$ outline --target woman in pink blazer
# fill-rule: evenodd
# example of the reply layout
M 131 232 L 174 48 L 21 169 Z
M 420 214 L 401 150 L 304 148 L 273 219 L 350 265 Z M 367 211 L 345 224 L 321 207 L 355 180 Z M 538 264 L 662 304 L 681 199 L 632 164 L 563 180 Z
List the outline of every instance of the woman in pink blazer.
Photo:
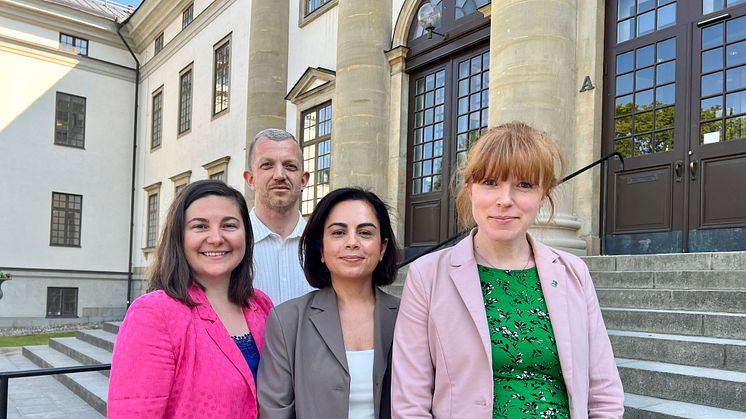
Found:
M 154 418 L 167 417 L 257 418 L 257 397 L 255 380 L 260 353 L 264 342 L 265 323 L 272 304 L 269 297 L 252 287 L 252 235 L 248 209 L 241 193 L 219 181 L 206 180 L 192 183 L 179 193 L 169 211 L 149 279 L 151 292 L 135 300 L 129 309 L 118 334 L 113 354 L 107 407 L 109 418 L 140 417 Z
M 458 192 L 457 205 L 460 221 L 466 226 L 475 226 L 470 235 L 453 247 L 423 257 L 411 265 L 404 287 L 393 343 L 392 418 L 467 418 L 472 419 L 553 417 L 574 418 L 621 418 L 623 413 L 623 390 L 588 268 L 578 257 L 546 246 L 532 239 L 526 232 L 547 199 L 553 211 L 551 193 L 557 182 L 554 163 L 561 162 L 558 145 L 545 134 L 522 123 L 514 122 L 497 127 L 485 133 L 471 149 L 462 172 L 463 185 Z

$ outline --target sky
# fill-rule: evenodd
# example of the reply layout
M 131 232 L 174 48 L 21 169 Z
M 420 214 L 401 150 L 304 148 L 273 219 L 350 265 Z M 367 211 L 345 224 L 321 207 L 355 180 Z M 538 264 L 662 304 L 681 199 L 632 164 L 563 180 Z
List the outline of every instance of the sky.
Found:
M 143 0 L 115 0 L 115 2 L 119 4 L 133 6 L 131 7 L 136 8 L 139 6 L 142 1 Z

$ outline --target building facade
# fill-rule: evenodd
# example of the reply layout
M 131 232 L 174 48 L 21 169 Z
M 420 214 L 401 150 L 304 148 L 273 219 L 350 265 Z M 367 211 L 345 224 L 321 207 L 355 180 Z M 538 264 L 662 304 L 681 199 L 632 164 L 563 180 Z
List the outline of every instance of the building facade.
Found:
M 132 176 L 135 69 L 134 61 L 117 34 L 115 21 L 128 16 L 129 10 L 92 2 L 3 1 L 0 6 L 0 181 L 3 203 L 0 207 L 0 271 L 12 274 L 12 280 L 4 282 L 0 304 L 0 328 L 39 326 L 120 318 L 125 307 L 129 246 L 129 228 Z
M 746 250 L 746 181 L 746 144 L 741 126 L 745 113 L 746 2 L 739 0 L 502 0 L 400 0 L 373 2 L 346 0 L 195 0 L 145 0 L 133 14 L 118 19 L 125 44 L 115 39 L 117 27 L 109 21 L 99 36 L 110 40 L 111 58 L 130 79 L 108 76 L 106 96 L 119 111 L 90 106 L 89 82 L 76 81 L 75 89 L 59 87 L 73 105 L 83 96 L 91 113 L 104 110 L 110 157 L 52 145 L 51 129 L 37 140 L 58 153 L 45 153 L 38 144 L 24 153 L 48 160 L 38 170 L 62 169 L 57 176 L 33 175 L 27 188 L 22 177 L 9 175 L 29 166 L 21 157 L 30 140 L 14 139 L 31 127 L 41 127 L 51 105 L 18 110 L 16 101 L 1 100 L 16 113 L 1 129 L 4 183 L 11 197 L 38 195 L 28 208 L 2 209 L 19 221 L 3 237 L 21 237 L 26 248 L 6 242 L 0 268 L 16 273 L 28 268 L 111 272 L 115 276 L 131 268 L 136 280 L 144 277 L 168 207 L 179 189 L 194 179 L 219 178 L 252 196 L 243 181 L 247 147 L 256 132 L 268 127 L 280 127 L 297 134 L 312 179 L 304 191 L 300 210 L 306 215 L 328 190 L 347 185 L 367 186 L 394 207 L 398 238 L 409 255 L 460 232 L 454 211 L 453 177 L 469 146 L 486 127 L 520 119 L 548 132 L 560 141 L 568 174 L 616 151 L 624 158 L 624 169 L 615 157 L 558 187 L 554 217 L 547 221 L 546 213 L 532 232 L 541 241 L 580 254 L 622 254 Z M 40 203 L 54 192 L 83 197 L 83 231 L 93 245 L 69 250 L 51 246 L 43 239 L 50 213 Z M 54 183 L 64 180 L 74 159 L 89 156 L 72 166 L 83 172 L 93 164 L 108 180 L 92 182 L 80 174 L 80 183 L 105 189 L 108 230 L 88 230 L 88 214 L 96 215 L 92 192 Z M 15 22 L 2 11 L 3 46 L 16 33 L 28 31 L 29 42 L 41 42 L 33 29 L 13 29 Z M 15 60 L 15 79 L 31 76 L 23 54 L 8 55 L 4 47 L 2 60 Z M 145 291 L 142 280 L 116 293 L 121 305 Z M 132 223 L 132 247 L 123 249 L 128 239 L 114 240 L 98 231 L 126 232 Z M 132 69 L 137 66 L 125 51 L 130 46 L 139 62 L 136 115 Z M 64 40 L 50 30 L 45 42 L 58 56 Z M 130 181 L 133 122 L 137 120 L 134 182 Z M 417 17 L 423 8 L 438 18 L 430 27 Z M 93 126 L 85 125 L 87 142 L 96 136 Z M 3 76 L 3 83 L 16 90 L 23 86 Z M 17 287 L 15 279 L 3 286 L 9 292 Z M 46 87 L 45 94 L 55 96 L 59 88 Z M 62 7 L 54 3 L 36 0 L 46 7 Z M 29 223 L 40 226 L 31 238 Z M 20 0 L 2 2 L 19 8 Z M 87 31 L 69 35 L 86 39 Z

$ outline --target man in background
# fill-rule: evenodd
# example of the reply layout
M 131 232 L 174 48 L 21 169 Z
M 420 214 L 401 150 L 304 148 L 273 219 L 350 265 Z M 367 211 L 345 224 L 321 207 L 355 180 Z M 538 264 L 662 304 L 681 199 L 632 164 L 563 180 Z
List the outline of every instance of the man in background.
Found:
M 303 169 L 303 157 L 300 145 L 293 135 L 283 130 L 270 128 L 257 133 L 250 146 L 248 156 L 248 169 L 244 173 L 244 178 L 247 184 L 255 193 L 255 205 L 250 214 L 254 240 L 254 287 L 268 294 L 275 305 L 307 293 L 313 289 L 307 282 L 298 258 L 298 243 L 306 224 L 299 210 L 299 203 L 302 191 L 309 179 L 309 173 Z

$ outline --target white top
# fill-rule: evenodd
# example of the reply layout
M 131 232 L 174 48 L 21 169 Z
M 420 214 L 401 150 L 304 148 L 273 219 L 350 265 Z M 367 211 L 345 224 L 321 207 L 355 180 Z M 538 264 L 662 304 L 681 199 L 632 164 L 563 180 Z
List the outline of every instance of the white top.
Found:
M 374 349 L 369 350 L 357 351 L 346 351 L 347 362 L 350 375 L 349 409 L 348 419 L 374 419 L 373 378 Z
M 254 208 L 250 213 L 250 217 L 254 241 L 253 261 L 254 265 L 254 287 L 266 293 L 275 305 L 279 304 L 290 299 L 298 297 L 314 290 L 307 282 L 298 258 L 298 249 L 300 238 L 306 224 L 299 211 L 299 220 L 294 229 L 285 240 L 271 230 L 257 218 Z

